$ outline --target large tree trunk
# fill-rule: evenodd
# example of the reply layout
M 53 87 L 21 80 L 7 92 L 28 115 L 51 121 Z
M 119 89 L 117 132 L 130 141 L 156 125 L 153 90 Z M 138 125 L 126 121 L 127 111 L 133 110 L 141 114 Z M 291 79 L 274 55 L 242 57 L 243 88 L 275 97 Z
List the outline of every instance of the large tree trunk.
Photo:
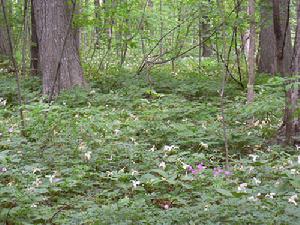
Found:
M 277 64 L 276 51 L 276 41 L 274 33 L 273 14 L 273 0 L 267 0 L 262 3 L 261 14 L 261 23 L 262 25 L 260 31 L 259 43 L 260 49 L 260 54 L 259 58 L 258 71 L 262 73 L 267 73 L 274 74 L 280 72 Z M 285 44 L 283 51 L 284 52 L 283 57 L 283 63 L 284 67 L 283 69 L 288 71 L 290 68 L 292 54 L 291 35 L 291 31 L 289 25 L 287 28 Z M 279 14 L 281 18 L 280 20 L 280 24 L 283 28 L 285 33 L 285 29 L 287 22 L 288 0 L 279 0 L 278 2 L 280 5 L 280 10 Z
M 67 1 L 57 0 L 45 1 L 37 0 L 33 0 L 33 6 L 35 17 L 39 51 L 39 61 L 43 79 L 43 93 L 46 95 L 57 95 L 61 90 L 70 88 L 77 85 L 81 86 L 85 85 L 85 81 L 83 77 L 83 73 L 77 49 L 74 31 L 71 27 L 73 9 L 72 13 Z
M 9 42 L 7 31 L 4 23 L 3 22 L 4 21 L 3 17 L 3 13 L 0 13 L 0 21 L 2 21 L 0 24 L 0 54 L 3 55 L 8 56 L 10 55 L 10 51 Z M 2 9 L 2 3 L 0 0 L 0 6 Z M 5 5 L 6 3 L 6 1 L 2 1 L 4 2 Z
M 276 60 L 278 71 L 281 75 L 287 77 L 291 75 L 292 61 L 291 53 L 286 54 L 284 50 L 289 41 L 287 37 L 287 32 L 289 28 L 289 7 L 290 1 L 288 0 L 286 2 L 288 11 L 284 12 L 287 16 L 283 18 L 281 11 L 286 9 L 280 4 L 280 0 L 273 0 L 273 22 L 275 39 L 276 49 L 275 47 L 276 56 Z M 284 116 L 283 120 L 283 124 L 285 128 L 285 144 L 292 144 L 292 139 L 294 134 L 293 123 L 293 116 L 292 95 L 293 91 L 290 87 L 286 92 L 286 100 Z M 286 85 L 290 84 L 290 81 L 287 81 Z M 282 22 L 285 21 L 285 23 Z

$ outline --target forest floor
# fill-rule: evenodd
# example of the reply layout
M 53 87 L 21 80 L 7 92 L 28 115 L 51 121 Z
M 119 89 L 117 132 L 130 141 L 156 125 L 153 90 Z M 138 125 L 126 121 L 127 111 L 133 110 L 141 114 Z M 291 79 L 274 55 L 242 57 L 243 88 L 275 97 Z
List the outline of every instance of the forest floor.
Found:
M 63 93 L 50 105 L 42 100 L 40 93 L 40 81 L 36 79 L 29 79 L 21 83 L 25 102 L 26 136 L 22 137 L 20 133 L 16 91 L 14 77 L 7 74 L 0 75 L 0 133 L 0 221 L 7 224 L 299 224 L 300 212 L 298 195 L 300 190 L 300 152 L 295 148 L 286 148 L 272 144 L 281 120 L 284 102 L 281 78 L 260 76 L 256 88 L 256 99 L 254 104 L 246 106 L 246 91 L 231 83 L 226 88 L 226 118 L 230 156 L 230 169 L 224 170 L 224 141 L 220 110 L 220 78 L 214 74 L 199 75 L 192 72 L 181 72 L 172 74 L 167 70 L 153 71 L 153 85 L 148 85 L 143 76 L 137 77 L 127 74 L 104 76 L 92 82 L 89 90 L 76 89 Z

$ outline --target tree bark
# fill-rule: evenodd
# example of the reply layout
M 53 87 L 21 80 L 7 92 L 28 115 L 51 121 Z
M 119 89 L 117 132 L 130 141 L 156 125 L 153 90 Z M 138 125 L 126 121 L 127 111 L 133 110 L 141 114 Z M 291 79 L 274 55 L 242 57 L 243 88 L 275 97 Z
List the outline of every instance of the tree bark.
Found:
M 11 51 L 10 53 L 9 41 L 7 31 L 4 23 L 1 23 L 0 26 L 0 54 L 6 56 L 10 56 Z M 4 21 L 3 17 L 3 13 L 2 12 L 0 13 L 1 17 L 1 21 Z M 4 7 L 6 7 L 6 2 L 5 0 L 3 1 Z M 0 2 L 0 6 L 1 8 L 3 7 L 2 2 Z
M 249 43 L 248 65 L 248 71 L 249 75 L 247 89 L 248 90 L 247 97 L 247 102 L 248 104 L 253 102 L 255 93 L 254 91 L 255 73 L 255 38 L 256 34 L 255 25 L 255 0 L 249 0 L 249 10 L 250 24 Z
M 273 0 L 267 0 L 262 3 L 261 12 L 261 24 L 262 24 L 260 32 L 259 43 L 260 49 L 259 53 L 260 53 L 259 59 L 258 70 L 261 73 L 267 73 L 274 74 L 280 72 L 278 65 L 276 54 L 276 40 L 274 31 L 273 10 Z M 291 59 L 292 57 L 291 30 L 290 29 L 289 22 L 286 28 L 287 23 L 288 11 L 288 0 L 278 0 L 279 10 L 278 14 L 280 17 L 280 26 L 282 27 L 284 35 L 286 36 L 285 41 L 285 45 L 283 51 L 283 56 L 282 63 L 284 68 L 280 68 L 290 72 Z
M 76 40 L 73 29 L 71 27 L 74 10 L 72 12 L 66 1 L 56 0 L 47 1 L 33 0 L 33 6 L 38 40 L 39 54 L 39 59 L 40 67 L 43 79 L 43 94 L 50 96 L 59 94 L 60 91 L 64 89 L 68 89 L 74 86 L 85 86 L 85 81 L 83 77 L 83 71 L 81 66 L 76 44 Z
M 33 0 L 31 0 L 31 45 L 30 49 L 31 57 L 31 63 L 30 67 L 31 69 L 31 73 L 33 76 L 37 76 L 39 73 L 39 67 L 38 54 L 39 52 L 37 35 L 35 18 L 34 13 L 33 4 Z

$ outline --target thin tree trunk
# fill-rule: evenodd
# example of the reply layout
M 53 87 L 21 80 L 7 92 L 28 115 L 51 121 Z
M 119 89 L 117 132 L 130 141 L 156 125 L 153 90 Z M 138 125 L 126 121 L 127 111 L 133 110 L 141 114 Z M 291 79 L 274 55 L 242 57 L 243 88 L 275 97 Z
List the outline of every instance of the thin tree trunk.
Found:
M 33 0 L 31 0 L 31 43 L 30 47 L 31 59 L 30 67 L 31 69 L 31 73 L 33 76 L 37 76 L 39 73 L 39 67 L 38 54 L 39 52 L 37 35 L 35 18 L 34 13 L 33 4 Z
M 23 32 L 22 54 L 22 64 L 21 75 L 24 76 L 25 76 L 26 72 L 26 58 L 27 42 L 28 24 L 28 7 L 29 3 L 28 0 L 25 0 L 24 3 L 24 23 Z
M 255 0 L 249 0 L 249 11 L 250 23 L 250 27 L 249 40 L 250 38 L 249 45 L 248 65 L 248 69 L 249 77 L 247 88 L 248 91 L 247 96 L 247 102 L 248 104 L 253 102 L 255 93 L 254 91 L 255 75 L 255 38 L 256 34 L 255 25 Z

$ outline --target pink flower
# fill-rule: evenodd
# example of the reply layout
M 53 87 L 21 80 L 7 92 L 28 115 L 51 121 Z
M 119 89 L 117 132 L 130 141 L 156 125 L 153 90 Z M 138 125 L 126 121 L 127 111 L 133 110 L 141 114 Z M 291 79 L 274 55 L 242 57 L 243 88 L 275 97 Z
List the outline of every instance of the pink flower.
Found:
M 188 166 L 187 170 L 191 172 L 191 173 L 195 175 L 199 173 L 205 169 L 206 168 L 202 165 L 204 164 L 198 164 L 196 169 L 195 170 L 192 166 Z
M 222 174 L 223 172 L 224 174 L 224 170 L 220 168 L 214 168 L 213 170 L 213 174 L 214 176 L 218 176 Z
M 227 176 L 229 176 L 233 173 L 229 171 L 228 171 L 224 171 L 224 175 Z
M 205 169 L 205 168 L 202 163 L 200 165 L 199 163 L 197 167 L 199 172 L 200 172 Z

